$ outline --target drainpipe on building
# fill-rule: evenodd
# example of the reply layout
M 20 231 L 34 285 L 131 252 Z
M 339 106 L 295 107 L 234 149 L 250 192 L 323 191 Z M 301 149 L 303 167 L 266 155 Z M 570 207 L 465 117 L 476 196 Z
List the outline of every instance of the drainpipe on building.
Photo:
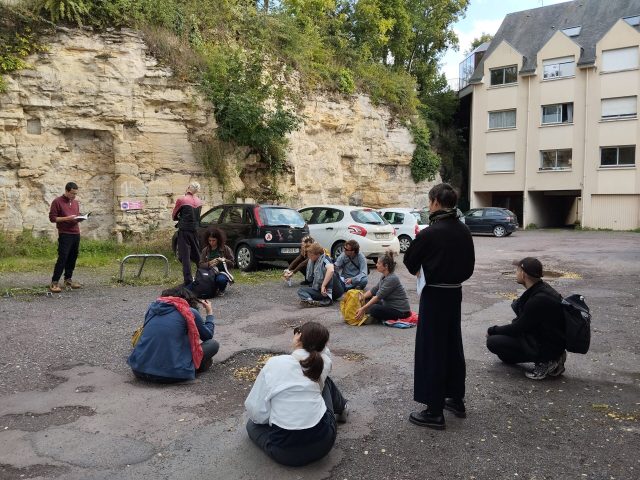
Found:
M 582 181 L 580 209 L 581 210 L 580 221 L 581 228 L 584 228 L 584 222 L 585 218 L 584 214 L 585 208 L 586 171 L 587 169 L 587 141 L 588 119 L 588 111 L 589 105 L 588 101 L 589 95 L 589 73 L 591 69 L 587 67 L 586 72 L 585 101 L 584 131 L 583 150 L 583 176 Z
M 523 224 L 523 229 L 526 229 L 528 216 L 529 203 L 527 187 L 528 185 L 528 172 L 527 168 L 529 136 L 530 114 L 530 90 L 531 76 L 527 76 L 527 117 L 525 129 L 525 147 L 524 170 L 523 200 L 523 216 L 522 220 Z

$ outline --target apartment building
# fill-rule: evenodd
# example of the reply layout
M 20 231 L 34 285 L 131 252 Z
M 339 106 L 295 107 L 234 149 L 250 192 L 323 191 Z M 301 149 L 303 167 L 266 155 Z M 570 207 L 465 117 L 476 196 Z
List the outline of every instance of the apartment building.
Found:
M 640 0 L 576 0 L 507 15 L 470 77 L 460 82 L 467 87 L 460 91 L 461 101 L 470 109 L 470 163 L 469 182 L 471 207 L 499 206 L 515 210 L 522 226 L 552 227 L 579 224 L 584 227 L 623 230 L 640 228 L 640 176 L 637 147 L 640 137 L 640 125 L 637 114 L 640 83 Z

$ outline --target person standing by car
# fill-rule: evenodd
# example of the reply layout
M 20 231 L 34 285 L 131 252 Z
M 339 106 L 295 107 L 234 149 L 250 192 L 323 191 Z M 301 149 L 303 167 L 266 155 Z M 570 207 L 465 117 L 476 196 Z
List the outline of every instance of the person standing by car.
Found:
M 404 319 L 411 315 L 410 305 L 408 296 L 398 277 L 394 272 L 396 267 L 396 262 L 392 252 L 387 252 L 385 255 L 379 258 L 376 265 L 377 270 L 382 274 L 382 278 L 375 287 L 361 295 L 362 300 L 368 302 L 356 311 L 355 317 L 358 321 L 367 313 L 374 321 L 379 322 L 386 320 Z
M 487 332 L 487 348 L 504 362 L 509 364 L 535 362 L 534 371 L 525 373 L 528 378 L 540 381 L 548 376 L 559 376 L 565 371 L 566 349 L 565 323 L 560 294 L 547 283 L 543 281 L 543 265 L 537 258 L 527 257 L 513 263 L 516 267 L 516 282 L 527 289 L 511 306 L 517 317 L 508 325 L 490 327 Z
M 451 410 L 458 417 L 467 416 L 464 404 L 466 368 L 461 333 L 461 318 L 462 282 L 471 277 L 474 269 L 475 257 L 473 240 L 468 228 L 458 220 L 456 208 L 457 194 L 449 184 L 443 183 L 433 187 L 429 192 L 430 226 L 420 232 L 405 253 L 404 262 L 410 273 L 424 275 L 425 284 L 420 295 L 419 320 L 416 335 L 414 378 L 414 400 L 429 406 L 424 410 L 410 413 L 409 421 L 417 425 L 437 429 L 445 429 L 443 409 Z
M 199 264 L 200 268 L 207 268 L 215 275 L 214 280 L 218 296 L 223 296 L 229 282 L 234 280 L 229 271 L 234 265 L 234 257 L 233 252 L 230 247 L 226 244 L 226 239 L 224 233 L 219 229 L 214 227 L 206 231 L 205 238 L 206 245 L 202 250 Z
M 58 283 L 64 271 L 64 286 L 74 289 L 82 288 L 80 284 L 72 279 L 79 251 L 80 239 L 80 230 L 78 217 L 80 216 L 79 204 L 76 198 L 78 191 L 78 185 L 73 182 L 68 182 L 65 186 L 65 192 L 61 196 L 54 199 L 50 207 L 49 218 L 50 222 L 55 223 L 58 231 L 58 255 L 49 289 L 53 293 L 59 293 L 63 290 Z
M 359 243 L 355 240 L 349 240 L 345 243 L 343 252 L 334 262 L 335 269 L 339 274 L 345 286 L 345 290 L 349 290 L 353 288 L 364 290 L 368 282 L 367 261 L 364 255 L 360 251 Z
M 177 243 L 178 254 L 183 268 L 183 273 L 184 285 L 187 286 L 192 283 L 193 279 L 191 272 L 191 262 L 198 264 L 200 260 L 200 251 L 197 230 L 199 223 L 202 205 L 202 202 L 196 195 L 200 188 L 199 182 L 191 182 L 188 186 L 185 195 L 177 200 L 172 213 L 172 220 L 177 221 L 176 228 L 178 228 Z
M 298 291 L 302 306 L 328 306 L 332 304 L 333 300 L 337 300 L 343 293 L 342 288 L 339 292 L 334 287 L 333 277 L 334 271 L 334 266 L 330 258 L 325 252 L 322 246 L 316 242 L 311 245 L 308 250 L 309 265 L 312 265 L 312 269 L 310 281 L 312 285 L 300 287 Z

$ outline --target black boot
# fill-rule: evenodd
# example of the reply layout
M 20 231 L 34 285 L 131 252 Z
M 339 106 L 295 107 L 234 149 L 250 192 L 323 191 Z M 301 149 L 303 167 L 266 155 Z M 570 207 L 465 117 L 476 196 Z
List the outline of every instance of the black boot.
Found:
M 419 426 L 426 427 L 439 430 L 445 430 L 445 421 L 442 412 L 438 413 L 431 413 L 428 409 L 424 409 L 426 410 L 411 413 L 409 419 L 410 422 L 414 424 Z
M 466 418 L 466 410 L 464 401 L 461 399 L 446 398 L 444 405 L 444 409 L 449 411 L 453 413 L 456 417 L 461 418 Z

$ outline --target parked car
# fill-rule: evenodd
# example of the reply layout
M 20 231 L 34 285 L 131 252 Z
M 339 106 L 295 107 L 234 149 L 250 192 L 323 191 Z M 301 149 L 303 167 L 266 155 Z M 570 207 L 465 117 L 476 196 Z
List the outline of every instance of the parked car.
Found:
M 388 250 L 398 253 L 400 249 L 399 243 L 393 227 L 386 222 L 375 210 L 368 208 L 338 205 L 319 205 L 302 208 L 299 211 L 303 218 L 307 222 L 311 236 L 330 252 L 334 259 L 342 253 L 346 241 L 352 239 L 358 241 L 362 253 L 369 259 L 376 259 Z
M 518 227 L 518 223 L 516 215 L 509 210 L 503 208 L 493 207 L 487 207 L 483 208 L 477 208 L 467 211 L 461 219 L 469 228 L 472 233 L 491 233 L 497 237 L 501 237 L 511 235 Z
M 379 211 L 382 217 L 390 223 L 394 227 L 399 243 L 400 252 L 404 253 L 420 230 L 428 226 L 428 219 L 429 213 L 425 210 L 419 210 L 411 208 L 386 208 Z
M 299 255 L 301 241 L 304 236 L 309 234 L 309 230 L 300 214 L 294 209 L 285 206 L 253 204 L 226 204 L 214 207 L 203 214 L 200 220 L 198 231 L 202 240 L 204 233 L 208 227 L 216 226 L 227 235 L 227 243 L 234 252 L 236 266 L 243 271 L 249 271 L 255 268 L 257 261 L 278 260 L 290 261 Z M 177 232 L 172 239 L 172 249 L 177 252 Z

